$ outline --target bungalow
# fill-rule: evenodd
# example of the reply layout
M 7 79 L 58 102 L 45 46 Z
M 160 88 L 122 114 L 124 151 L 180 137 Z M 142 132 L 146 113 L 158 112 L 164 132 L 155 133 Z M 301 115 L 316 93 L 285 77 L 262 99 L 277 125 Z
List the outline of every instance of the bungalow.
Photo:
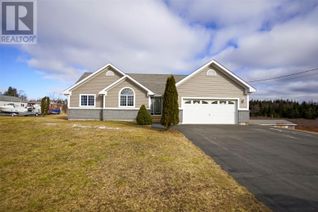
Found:
M 93 73 L 84 73 L 75 84 L 68 88 L 64 92 L 68 99 L 68 119 L 75 119 L 116 120 L 127 120 L 131 121 L 135 120 L 139 108 L 143 103 L 152 115 L 160 117 L 162 109 L 162 98 L 165 88 L 166 80 L 169 75 L 165 74 L 139 74 L 125 73 L 120 70 L 111 64 L 106 65 Z M 249 119 L 249 95 L 256 91 L 253 87 L 241 79 L 219 63 L 214 60 L 212 60 L 189 75 L 174 75 L 178 92 L 179 112 L 180 123 L 185 124 L 233 124 L 246 123 Z

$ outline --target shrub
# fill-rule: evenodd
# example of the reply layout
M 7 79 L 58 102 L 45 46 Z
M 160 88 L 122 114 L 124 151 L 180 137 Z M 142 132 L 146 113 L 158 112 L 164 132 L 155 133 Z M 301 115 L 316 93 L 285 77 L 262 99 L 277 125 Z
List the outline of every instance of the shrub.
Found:
M 146 105 L 141 105 L 140 109 L 139 110 L 136 118 L 137 124 L 142 125 L 151 125 L 152 123 L 152 118 L 150 114 L 148 112 L 145 106 Z

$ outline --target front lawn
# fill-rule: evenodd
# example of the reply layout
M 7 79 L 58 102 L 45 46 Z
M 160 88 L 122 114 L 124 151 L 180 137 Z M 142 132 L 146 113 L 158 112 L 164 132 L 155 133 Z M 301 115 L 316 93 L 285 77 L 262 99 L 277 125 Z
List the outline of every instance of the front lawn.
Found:
M 137 126 L 131 123 L 84 121 L 65 121 L 62 116 L 51 116 L 49 117 L 0 117 L 0 177 L 1 181 L 0 192 L 0 211 L 37 211 L 41 210 L 50 211 L 68 211 L 72 210 L 89 211 L 103 211 L 107 210 L 116 211 L 150 211 L 154 210 L 165 211 L 220 211 L 242 210 L 255 211 L 264 211 L 269 210 L 261 204 L 243 187 L 239 185 L 212 160 L 198 149 L 181 134 L 177 132 L 164 132 Z

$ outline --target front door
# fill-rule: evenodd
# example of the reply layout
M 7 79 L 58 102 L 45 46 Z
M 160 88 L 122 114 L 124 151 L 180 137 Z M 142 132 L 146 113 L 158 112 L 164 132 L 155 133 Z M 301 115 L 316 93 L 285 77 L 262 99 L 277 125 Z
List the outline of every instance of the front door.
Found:
M 162 109 L 162 98 L 160 97 L 152 97 L 151 100 L 151 114 L 154 115 L 161 115 Z

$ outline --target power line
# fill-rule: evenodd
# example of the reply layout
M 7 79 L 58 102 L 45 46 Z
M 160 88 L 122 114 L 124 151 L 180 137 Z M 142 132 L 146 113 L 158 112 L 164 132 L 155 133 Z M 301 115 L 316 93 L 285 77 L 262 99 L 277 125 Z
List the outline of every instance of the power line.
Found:
M 307 70 L 302 71 L 295 73 L 285 75 L 281 75 L 276 77 L 268 78 L 254 80 L 248 81 L 251 82 L 257 82 L 266 81 L 278 79 L 285 78 L 292 76 L 298 75 L 310 72 L 317 71 L 318 71 L 318 67 L 316 68 L 315 68 Z

